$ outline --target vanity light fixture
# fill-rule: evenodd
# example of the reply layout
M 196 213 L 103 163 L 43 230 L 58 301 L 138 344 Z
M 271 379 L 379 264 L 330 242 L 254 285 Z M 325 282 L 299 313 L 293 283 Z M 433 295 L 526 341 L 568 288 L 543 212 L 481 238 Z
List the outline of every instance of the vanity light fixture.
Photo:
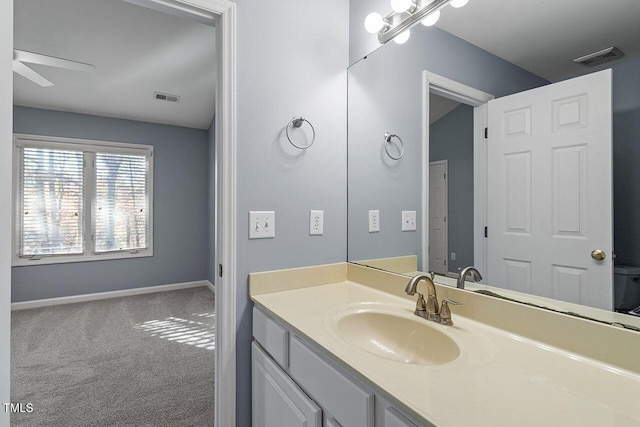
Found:
M 452 0 L 451 5 L 452 7 L 456 8 L 460 8 L 467 4 L 468 0 Z
M 391 0 L 391 6 L 395 13 L 402 13 L 407 11 L 412 8 L 414 4 L 412 0 Z
M 437 22 L 440 16 L 440 10 L 449 4 L 453 7 L 459 8 L 467 4 L 468 0 L 391 0 L 392 12 L 384 18 L 378 12 L 372 12 L 366 17 L 364 25 L 366 30 L 371 33 L 377 33 L 379 42 L 383 44 L 392 39 L 397 39 L 396 42 L 401 44 L 407 41 L 409 37 L 409 29 L 419 22 L 426 26 L 432 26 Z
M 410 30 L 408 29 L 403 32 L 399 34 L 393 39 L 395 43 L 399 44 L 403 44 L 407 42 L 410 36 Z

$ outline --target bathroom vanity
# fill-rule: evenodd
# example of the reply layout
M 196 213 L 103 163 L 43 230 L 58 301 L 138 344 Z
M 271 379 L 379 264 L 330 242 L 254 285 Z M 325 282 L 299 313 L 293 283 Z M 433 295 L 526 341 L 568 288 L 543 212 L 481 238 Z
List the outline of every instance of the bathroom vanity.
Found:
M 252 356 L 253 424 L 264 426 L 511 426 L 570 425 L 593 426 L 640 426 L 640 410 L 634 400 L 640 393 L 640 344 L 636 332 L 436 284 L 439 299 L 454 299 L 464 305 L 452 307 L 454 325 L 448 326 L 427 321 L 413 314 L 416 298 L 404 295 L 407 277 L 353 264 L 342 263 L 330 265 L 252 274 L 250 278 L 250 294 L 254 303 Z M 425 283 L 418 283 L 418 292 L 423 292 Z

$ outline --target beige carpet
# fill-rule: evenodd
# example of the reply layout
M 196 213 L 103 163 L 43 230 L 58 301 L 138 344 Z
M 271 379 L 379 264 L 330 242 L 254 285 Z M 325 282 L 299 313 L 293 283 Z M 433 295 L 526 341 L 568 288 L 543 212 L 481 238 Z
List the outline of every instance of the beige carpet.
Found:
M 11 415 L 11 426 L 83 427 L 88 426 L 213 426 L 214 392 L 214 295 L 206 288 L 182 290 L 12 312 L 11 367 L 11 401 L 33 405 L 33 412 Z

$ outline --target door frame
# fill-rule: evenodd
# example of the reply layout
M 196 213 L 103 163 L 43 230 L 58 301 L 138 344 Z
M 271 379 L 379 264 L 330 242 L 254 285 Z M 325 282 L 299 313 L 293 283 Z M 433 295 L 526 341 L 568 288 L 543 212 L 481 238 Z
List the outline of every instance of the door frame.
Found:
M 422 156 L 422 165 L 429 165 L 429 102 L 431 93 L 469 105 L 474 107 L 474 139 L 473 143 L 474 165 L 474 264 L 484 274 L 487 270 L 487 240 L 484 236 L 484 228 L 487 223 L 487 141 L 484 137 L 484 130 L 488 124 L 487 103 L 496 97 L 495 96 L 431 72 L 423 70 L 422 99 L 422 125 L 423 129 Z M 429 258 L 428 254 L 429 232 L 429 197 L 428 193 L 429 185 L 429 172 L 427 168 L 422 167 L 422 213 L 421 218 L 422 224 L 421 261 L 423 270 L 427 270 Z M 488 280 L 485 275 L 484 282 Z
M 11 301 L 11 276 L 12 244 L 11 246 L 13 208 L 10 203 L 5 202 L 12 200 L 12 158 L 13 104 L 13 72 L 12 68 L 13 52 L 13 0 L 2 2 L 0 9 L 0 28 L 0 81 L 0 197 L 5 203 L 0 204 L 0 373 L 0 402 L 10 402 L 10 365 Z M 1 410 L 0 415 L 0 427 L 10 427 L 10 415 L 8 411 Z
M 216 208 L 214 223 L 216 241 L 215 266 L 224 266 L 223 278 L 216 274 L 215 323 L 216 337 L 215 358 L 215 426 L 235 426 L 236 409 L 236 202 L 236 3 L 226 0 L 122 0 L 174 15 L 189 17 L 216 27 L 217 83 L 215 124 L 216 156 L 215 168 Z M 0 401 L 10 402 L 10 319 L 11 287 L 11 208 L 9 203 L 0 212 L 0 241 L 5 242 L 0 247 L 0 331 L 1 348 L 0 355 Z M 13 73 L 12 69 L 13 47 L 13 0 L 3 3 L 1 8 L 5 13 L 0 14 L 0 48 L 4 53 L 0 59 L 0 139 L 6 142 L 5 147 L 11 147 L 13 120 Z M 11 201 L 12 178 L 12 155 L 0 155 L 0 198 Z M 9 413 L 2 411 L 0 415 L 0 427 L 9 427 Z
M 445 225 L 444 227 L 446 231 L 445 234 L 445 259 L 449 262 L 448 242 L 448 222 L 447 218 L 449 217 L 448 210 L 448 161 L 446 158 L 445 160 L 433 161 L 429 162 L 428 166 L 430 171 L 431 166 L 443 164 L 444 165 L 445 171 L 445 184 L 446 188 L 445 195 L 445 208 L 446 212 L 445 219 Z M 448 276 L 449 268 L 449 263 L 446 263 L 446 270 L 444 274 Z M 428 213 L 428 219 L 427 223 L 430 227 L 430 213 Z M 431 248 L 430 242 L 428 245 L 430 254 Z M 431 190 L 431 187 L 429 187 L 429 195 Z

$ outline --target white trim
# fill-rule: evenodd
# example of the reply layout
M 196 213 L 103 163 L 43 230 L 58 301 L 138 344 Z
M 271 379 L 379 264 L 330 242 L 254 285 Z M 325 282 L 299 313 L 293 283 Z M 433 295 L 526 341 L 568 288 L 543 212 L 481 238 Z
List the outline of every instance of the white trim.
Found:
M 207 25 L 214 26 L 215 21 L 217 14 L 208 11 L 206 7 L 200 7 L 189 5 L 186 1 L 162 0 L 122 0 L 129 3 L 155 10 L 171 15 L 193 20 Z
M 422 133 L 423 137 L 422 146 L 422 160 L 421 164 L 422 176 L 422 187 L 421 206 L 422 212 L 420 220 L 421 224 L 421 255 L 419 259 L 419 270 L 424 271 L 429 271 L 429 253 L 428 249 L 429 239 L 429 169 L 424 166 L 429 164 L 429 152 L 430 130 L 429 115 L 430 117 L 430 73 L 423 71 L 422 102 Z
M 30 147 L 43 147 L 47 148 L 51 146 L 50 142 L 59 144 L 60 148 L 68 148 L 74 150 L 95 150 L 95 147 L 101 147 L 101 152 L 107 152 L 122 153 L 136 155 L 142 155 L 150 153 L 153 157 L 154 146 L 152 145 L 122 142 L 59 137 L 40 135 L 14 133 L 14 143 L 19 147 L 29 146 Z M 108 148 L 116 148 L 112 152 Z
M 488 240 L 484 234 L 485 227 L 488 226 L 488 140 L 484 136 L 484 129 L 488 127 L 488 105 L 484 104 L 474 108 L 474 145 L 473 152 L 474 174 L 474 229 L 473 233 L 474 245 L 474 265 L 483 275 L 482 283 L 489 283 L 488 278 Z
M 455 81 L 427 71 L 424 71 L 429 84 L 429 89 L 431 93 L 469 105 L 476 107 L 486 103 L 495 97 L 492 95 Z
M 138 295 L 161 292 L 189 289 L 191 288 L 204 287 L 211 288 L 211 283 L 207 280 L 199 281 L 187 282 L 146 287 L 104 292 L 61 297 L 43 299 L 13 303 L 11 305 L 11 310 L 14 311 L 51 306 L 52 306 L 117 298 Z
M 236 194 L 236 128 L 236 4 L 225 0 L 208 0 L 212 9 L 221 14 L 217 27 L 218 78 L 216 104 L 216 174 L 216 205 L 215 234 L 217 241 L 214 266 L 222 265 L 224 269 L 223 277 L 216 276 L 215 282 L 216 292 L 215 304 L 216 308 L 215 401 L 215 426 L 227 426 L 231 427 L 236 425 L 236 333 L 237 329 L 236 302 L 237 275 Z
M 213 294 L 215 295 L 215 285 L 208 280 L 206 280 L 206 285 Z
M 12 61 L 14 25 L 13 18 L 13 0 L 0 1 L 0 129 L 0 184 L 0 195 L 3 202 L 0 206 L 0 328 L 0 402 L 10 402 L 10 372 L 11 314 L 10 310 L 11 292 L 11 260 L 12 248 L 11 244 L 12 228 L 12 206 L 7 204 L 7 200 L 12 194 L 12 161 L 10 141 L 12 136 L 13 116 L 12 96 L 13 92 L 13 80 Z M 8 411 L 0 410 L 0 427 L 10 427 L 10 415 Z
M 482 194 L 476 182 L 483 183 L 486 190 L 487 171 L 486 162 L 486 143 L 484 139 L 484 129 L 486 122 L 486 103 L 495 98 L 493 95 L 484 92 L 425 70 L 423 74 L 423 115 L 422 119 L 423 129 L 423 165 L 429 164 L 429 95 L 433 93 L 475 107 L 480 107 L 474 109 L 474 207 L 474 263 L 481 271 L 486 272 L 486 266 L 482 267 L 481 258 L 486 259 L 486 242 L 484 238 L 484 225 L 486 225 L 486 191 Z M 428 168 L 423 167 L 422 206 L 422 270 L 427 272 L 428 260 L 428 217 L 428 199 L 429 179 Z M 484 246 L 484 251 L 475 256 L 476 247 L 481 251 Z M 484 113 L 484 121 L 478 120 Z M 484 209 L 478 209 L 478 206 L 484 206 Z M 475 159 L 478 152 L 479 157 Z M 481 129 L 480 134 L 477 129 Z M 480 201 L 481 197 L 485 201 Z

